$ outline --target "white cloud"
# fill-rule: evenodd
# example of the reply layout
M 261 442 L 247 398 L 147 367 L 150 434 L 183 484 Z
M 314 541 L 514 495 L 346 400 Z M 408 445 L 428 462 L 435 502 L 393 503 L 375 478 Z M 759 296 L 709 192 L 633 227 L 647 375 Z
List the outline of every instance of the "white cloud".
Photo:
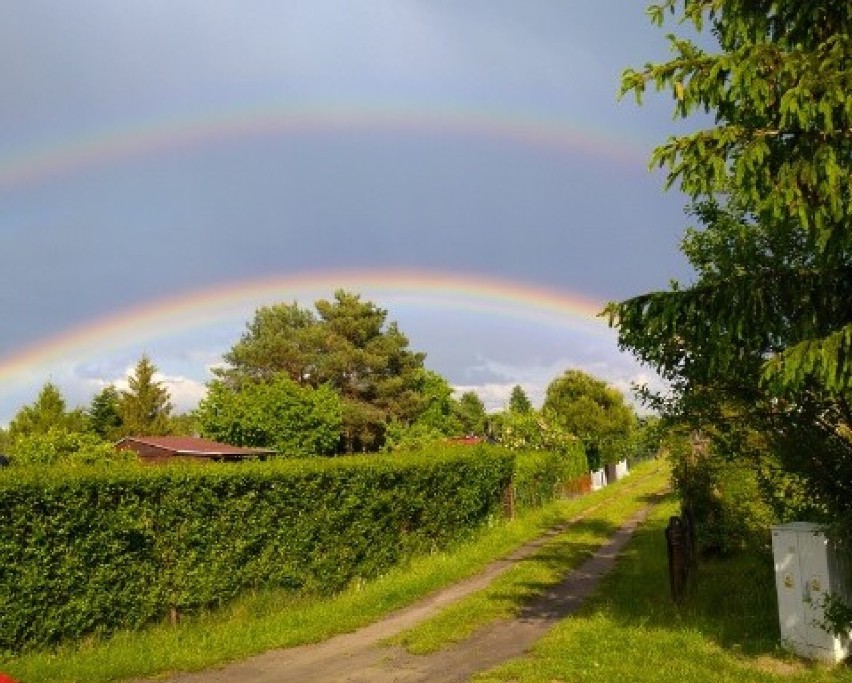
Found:
M 489 413 L 507 408 L 512 389 L 517 385 L 521 386 L 536 408 L 540 408 L 543 403 L 548 385 L 566 370 L 573 369 L 581 370 L 601 379 L 622 392 L 628 401 L 641 413 L 646 410 L 634 392 L 632 387 L 646 385 L 654 391 L 664 391 L 667 385 L 661 378 L 625 354 L 616 354 L 605 361 L 598 360 L 585 362 L 570 358 L 563 358 L 546 364 L 516 365 L 485 359 L 474 369 L 479 373 L 502 381 L 484 381 L 479 383 L 457 384 L 453 386 L 458 394 L 473 390 L 483 400 Z
M 170 400 L 174 407 L 174 412 L 179 414 L 194 409 L 202 398 L 206 395 L 207 389 L 204 382 L 184 376 L 168 374 L 158 371 L 153 376 L 154 381 L 159 383 L 169 392 Z M 103 382 L 104 386 L 110 383 L 114 384 L 120 391 L 129 389 L 128 378 L 135 372 L 135 366 L 129 366 L 122 377 L 113 380 L 109 382 Z

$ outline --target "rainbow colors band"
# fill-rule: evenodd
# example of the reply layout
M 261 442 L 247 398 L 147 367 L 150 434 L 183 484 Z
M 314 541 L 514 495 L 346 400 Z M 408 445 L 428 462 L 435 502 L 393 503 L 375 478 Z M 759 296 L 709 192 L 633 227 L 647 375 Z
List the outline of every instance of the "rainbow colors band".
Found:
M 89 134 L 23 149 L 0 157 L 0 190 L 13 188 L 80 171 L 165 152 L 203 147 L 229 141 L 280 135 L 292 136 L 326 132 L 379 131 L 409 133 L 440 133 L 491 138 L 559 152 L 576 153 L 644 169 L 650 148 L 593 128 L 556 118 L 537 117 L 527 113 L 510 113 L 460 107 L 445 108 L 385 105 L 360 106 L 330 103 L 313 107 L 282 105 L 238 109 L 227 112 L 206 112 L 182 118 L 177 117 L 99 130 Z
M 484 313 L 500 317 L 582 329 L 585 333 L 609 335 L 606 323 L 597 316 L 604 303 L 579 295 L 502 279 L 436 271 L 384 269 L 300 273 L 234 282 L 157 300 L 90 322 L 0 359 L 0 383 L 10 386 L 28 379 L 38 369 L 69 358 L 95 358 L 99 354 L 164 337 L 237 320 L 247 322 L 257 307 L 273 303 L 298 301 L 308 307 L 318 298 L 329 298 L 340 288 L 355 292 L 385 309 L 395 305 L 412 305 L 434 310 L 459 310 Z

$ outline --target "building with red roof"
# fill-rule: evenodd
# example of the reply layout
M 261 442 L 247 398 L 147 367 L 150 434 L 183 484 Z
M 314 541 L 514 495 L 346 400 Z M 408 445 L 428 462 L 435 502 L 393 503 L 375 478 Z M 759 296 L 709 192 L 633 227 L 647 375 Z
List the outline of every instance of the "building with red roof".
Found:
M 155 436 L 137 437 L 124 437 L 114 445 L 117 450 L 130 450 L 136 452 L 142 462 L 154 464 L 177 461 L 216 462 L 233 462 L 254 459 L 264 460 L 276 452 L 271 449 L 238 447 L 203 438 L 179 436 Z

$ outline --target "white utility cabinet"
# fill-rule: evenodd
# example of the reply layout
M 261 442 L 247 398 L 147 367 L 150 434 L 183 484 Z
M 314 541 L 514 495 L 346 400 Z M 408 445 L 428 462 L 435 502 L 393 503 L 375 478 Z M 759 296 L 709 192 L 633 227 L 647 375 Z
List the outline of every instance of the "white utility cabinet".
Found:
M 823 604 L 826 595 L 835 595 L 847 600 L 851 597 L 848 583 L 849 569 L 848 560 L 839 553 L 834 543 L 827 538 L 816 524 L 805 522 L 796 522 L 772 527 L 772 543 L 778 601 L 781 638 L 794 652 L 804 657 L 831 663 L 842 661 L 850 654 L 850 634 L 838 637 L 820 627 L 824 620 Z

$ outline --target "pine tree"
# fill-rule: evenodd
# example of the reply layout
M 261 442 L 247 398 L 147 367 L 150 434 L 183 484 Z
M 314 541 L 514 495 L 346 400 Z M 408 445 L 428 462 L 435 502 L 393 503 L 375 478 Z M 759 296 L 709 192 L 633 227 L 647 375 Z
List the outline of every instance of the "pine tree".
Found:
M 120 433 L 125 435 L 148 436 L 168 434 L 170 430 L 169 419 L 172 407 L 167 389 L 154 379 L 157 369 L 152 363 L 147 355 L 143 355 L 135 367 L 134 371 L 128 378 L 128 389 L 121 391 L 117 409 L 122 422 Z
M 533 408 L 532 404 L 526 393 L 520 385 L 515 385 L 512 390 L 509 402 L 509 410 L 514 413 L 525 414 L 531 412 Z
M 87 412 L 89 426 L 98 435 L 105 439 L 111 439 L 119 433 L 122 422 L 119 411 L 120 394 L 113 384 L 109 384 L 93 397 Z

